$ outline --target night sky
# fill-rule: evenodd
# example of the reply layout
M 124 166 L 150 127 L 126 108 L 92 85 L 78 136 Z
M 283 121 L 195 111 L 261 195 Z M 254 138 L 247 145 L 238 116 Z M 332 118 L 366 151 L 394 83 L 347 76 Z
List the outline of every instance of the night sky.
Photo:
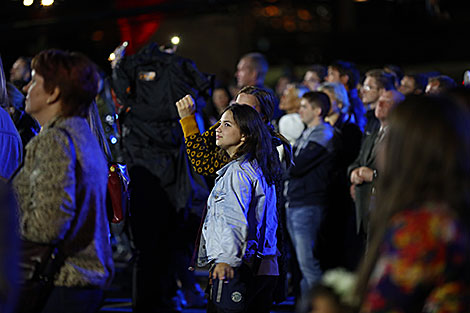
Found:
M 362 71 L 389 63 L 397 64 L 405 69 L 436 70 L 460 80 L 464 70 L 470 68 L 470 54 L 467 47 L 468 18 L 470 11 L 469 1 L 391 0 L 371 0 L 367 1 L 337 0 L 296 1 L 278 0 L 252 1 L 210 0 L 206 1 L 190 0 L 173 1 L 157 0 L 58 0 L 50 7 L 42 7 L 37 0 L 29 7 L 23 6 L 22 0 L 0 0 L 0 30 L 3 37 L 0 51 L 7 73 L 10 66 L 19 55 L 31 56 L 43 49 L 56 48 L 81 51 L 86 54 L 105 71 L 110 72 L 108 56 L 125 37 L 126 31 L 123 25 L 131 28 L 131 44 L 137 51 L 142 45 L 136 35 L 143 37 L 145 31 L 150 32 L 145 38 L 165 45 L 173 34 L 182 38 L 177 53 L 194 61 L 202 71 L 215 74 L 226 81 L 232 77 L 239 56 L 249 51 L 260 51 L 266 55 L 271 65 L 271 78 L 288 69 L 300 70 L 313 63 L 327 64 L 337 59 L 353 61 Z M 437 2 L 437 6 L 431 6 L 429 2 Z

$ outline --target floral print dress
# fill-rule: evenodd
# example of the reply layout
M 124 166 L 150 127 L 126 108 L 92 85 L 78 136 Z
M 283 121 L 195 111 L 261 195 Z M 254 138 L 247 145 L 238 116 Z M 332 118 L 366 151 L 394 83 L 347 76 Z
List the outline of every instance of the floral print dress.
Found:
M 434 205 L 430 205 L 417 209 L 403 211 L 395 215 L 391 221 L 391 225 L 386 233 L 379 257 L 369 282 L 368 291 L 360 312 L 424 312 L 429 313 L 470 312 L 470 284 L 468 277 L 470 264 L 468 254 L 470 243 L 469 233 L 464 231 L 464 227 L 451 212 L 442 206 Z

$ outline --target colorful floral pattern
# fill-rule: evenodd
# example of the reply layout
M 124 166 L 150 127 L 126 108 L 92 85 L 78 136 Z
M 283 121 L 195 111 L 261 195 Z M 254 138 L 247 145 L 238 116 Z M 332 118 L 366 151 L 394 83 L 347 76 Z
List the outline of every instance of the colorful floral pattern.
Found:
M 465 267 L 469 267 L 468 253 L 470 239 L 457 219 L 443 207 L 431 205 L 422 208 L 400 212 L 393 217 L 390 228 L 386 233 L 380 255 L 369 283 L 369 288 L 361 312 L 423 312 L 430 313 L 469 312 L 470 304 L 470 289 L 469 282 L 465 282 L 463 274 Z

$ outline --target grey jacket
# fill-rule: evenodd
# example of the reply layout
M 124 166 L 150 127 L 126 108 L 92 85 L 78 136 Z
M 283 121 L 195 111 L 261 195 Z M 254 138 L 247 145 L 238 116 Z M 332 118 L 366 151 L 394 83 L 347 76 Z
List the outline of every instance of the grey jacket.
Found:
M 105 287 L 111 282 L 114 268 L 109 237 L 109 226 L 105 206 L 107 179 L 107 165 L 101 150 L 85 119 L 77 117 L 55 119 L 43 127 L 40 133 L 30 141 L 26 147 L 26 153 L 24 165 L 13 181 L 19 204 L 19 224 L 21 236 L 28 240 L 43 243 L 55 243 L 64 238 L 71 231 L 71 235 L 65 244 L 67 257 L 54 282 L 55 286 L 72 287 Z M 73 144 L 72 148 L 67 133 L 72 138 Z
M 261 170 L 257 165 L 256 161 L 249 162 L 238 159 L 229 163 L 217 172 L 218 176 L 207 202 L 207 213 L 203 227 L 198 256 L 198 266 L 204 266 L 211 262 L 220 263 L 226 263 L 233 267 L 239 267 L 243 262 L 250 263 L 257 252 L 262 256 L 277 256 L 276 237 L 276 231 L 278 222 L 276 208 L 276 194 L 274 185 L 268 185 Z M 260 242 L 263 237 L 265 231 L 264 242 Z

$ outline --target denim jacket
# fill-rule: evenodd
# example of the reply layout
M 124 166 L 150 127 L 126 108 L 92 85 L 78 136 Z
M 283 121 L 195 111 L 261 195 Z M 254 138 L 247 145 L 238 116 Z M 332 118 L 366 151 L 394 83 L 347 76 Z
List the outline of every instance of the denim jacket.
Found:
M 268 185 L 264 176 L 256 161 L 249 162 L 240 158 L 229 163 L 217 172 L 218 176 L 207 202 L 207 214 L 204 221 L 198 256 L 198 266 L 204 266 L 211 262 L 220 263 L 226 263 L 233 267 L 238 267 L 244 262 L 249 263 L 254 262 L 253 258 L 257 252 L 261 256 L 277 256 L 276 239 L 277 222 L 276 194 L 274 185 Z M 264 242 L 260 242 L 263 237 L 265 231 Z

